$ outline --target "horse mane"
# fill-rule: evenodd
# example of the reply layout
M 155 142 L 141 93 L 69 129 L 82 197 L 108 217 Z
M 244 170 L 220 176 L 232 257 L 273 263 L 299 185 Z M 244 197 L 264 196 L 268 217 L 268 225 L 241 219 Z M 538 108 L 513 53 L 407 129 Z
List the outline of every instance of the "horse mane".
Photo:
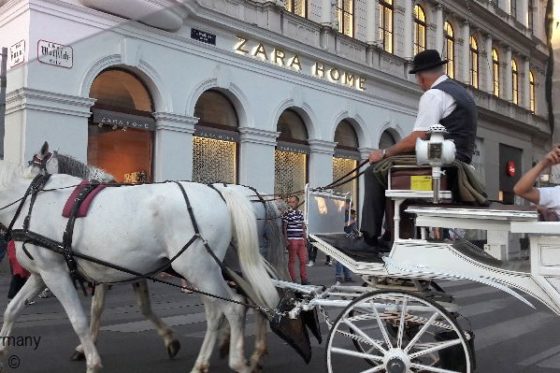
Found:
M 110 174 L 103 170 L 86 164 L 70 156 L 64 155 L 56 152 L 56 158 L 58 161 L 58 173 L 71 175 L 72 176 L 79 177 L 83 179 L 94 180 L 102 182 L 109 182 L 114 180 L 114 177 Z

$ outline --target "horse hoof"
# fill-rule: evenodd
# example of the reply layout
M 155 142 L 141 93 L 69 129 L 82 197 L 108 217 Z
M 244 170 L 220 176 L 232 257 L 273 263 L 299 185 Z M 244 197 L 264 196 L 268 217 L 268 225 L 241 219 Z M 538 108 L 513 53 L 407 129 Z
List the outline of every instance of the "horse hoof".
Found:
M 78 351 L 74 351 L 70 359 L 72 361 L 85 361 L 85 353 L 83 352 Z
M 174 358 L 180 350 L 181 346 L 180 342 L 178 340 L 174 340 L 167 346 L 167 350 L 169 358 Z

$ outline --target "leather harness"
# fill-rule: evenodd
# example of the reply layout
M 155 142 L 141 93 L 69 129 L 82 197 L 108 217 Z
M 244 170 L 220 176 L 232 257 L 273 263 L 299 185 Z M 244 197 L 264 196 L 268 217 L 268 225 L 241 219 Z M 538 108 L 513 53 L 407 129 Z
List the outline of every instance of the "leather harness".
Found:
M 86 295 L 84 283 L 87 281 L 85 276 L 79 271 L 76 258 L 81 259 L 127 273 L 138 278 L 151 278 L 155 275 L 169 268 L 173 262 L 191 246 L 197 240 L 201 239 L 206 250 L 223 271 L 228 270 L 211 249 L 208 243 L 201 235 L 192 207 L 190 200 L 181 182 L 173 181 L 179 188 L 185 201 L 190 219 L 195 233 L 187 243 L 174 256 L 161 266 L 152 272 L 144 274 L 80 253 L 73 252 L 72 246 L 74 227 L 80 206 L 86 198 L 99 184 L 98 182 L 91 182 L 85 185 L 83 189 L 76 198 L 64 232 L 62 243 L 30 230 L 32 212 L 37 196 L 43 189 L 49 180 L 51 175 L 47 173 L 43 173 L 36 176 L 30 184 L 19 204 L 15 214 L 8 227 L 3 227 L 5 231 L 4 238 L 7 241 L 11 240 L 23 242 L 23 250 L 31 260 L 35 260 L 24 245 L 28 243 L 48 249 L 63 256 L 68 267 L 70 275 L 75 287 L 78 283 Z M 24 220 L 23 229 L 13 229 L 15 223 L 21 214 L 23 207 L 30 195 L 31 197 L 28 213 Z M 219 191 L 212 187 L 216 191 L 223 197 Z

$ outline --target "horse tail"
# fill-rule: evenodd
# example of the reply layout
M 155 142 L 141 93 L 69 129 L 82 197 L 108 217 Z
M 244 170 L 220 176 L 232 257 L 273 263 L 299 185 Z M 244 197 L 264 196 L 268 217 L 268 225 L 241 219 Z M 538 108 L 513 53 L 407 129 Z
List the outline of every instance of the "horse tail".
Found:
M 266 258 L 274 270 L 278 278 L 282 280 L 290 281 L 290 277 L 288 271 L 288 265 L 285 254 L 286 242 L 282 230 L 281 213 L 274 201 L 266 201 L 266 220 L 265 220 L 267 239 L 269 244 L 269 248 L 267 251 L 267 258 Z
M 256 217 L 251 204 L 246 197 L 232 190 L 224 189 L 222 193 L 231 216 L 234 233 L 234 238 L 237 243 L 239 260 L 242 272 L 244 277 L 253 288 L 257 298 L 256 301 L 270 308 L 275 308 L 279 302 L 279 295 L 268 273 L 266 264 L 259 252 L 259 244 Z

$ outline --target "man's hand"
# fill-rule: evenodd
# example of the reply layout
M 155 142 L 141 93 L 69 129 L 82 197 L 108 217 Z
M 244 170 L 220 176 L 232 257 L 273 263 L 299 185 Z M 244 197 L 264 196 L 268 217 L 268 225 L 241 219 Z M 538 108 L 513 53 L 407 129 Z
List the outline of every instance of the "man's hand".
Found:
M 552 166 L 560 163 L 560 145 L 555 145 L 553 149 L 545 156 L 544 161 L 546 162 L 546 166 Z
M 376 150 L 372 152 L 371 152 L 369 156 L 369 163 L 376 163 L 383 159 L 383 151 L 381 150 Z

